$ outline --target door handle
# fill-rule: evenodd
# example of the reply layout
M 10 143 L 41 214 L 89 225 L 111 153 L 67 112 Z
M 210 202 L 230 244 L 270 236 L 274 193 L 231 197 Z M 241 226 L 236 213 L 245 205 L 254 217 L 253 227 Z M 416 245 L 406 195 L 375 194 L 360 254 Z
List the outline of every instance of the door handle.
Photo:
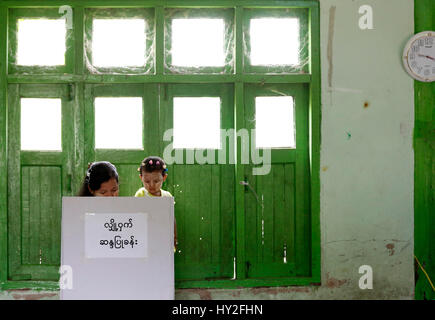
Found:
M 250 184 L 249 183 L 248 181 L 239 181 L 239 184 L 246 186 L 250 189 L 255 196 L 257 200 L 257 202 L 260 202 L 257 194 Z

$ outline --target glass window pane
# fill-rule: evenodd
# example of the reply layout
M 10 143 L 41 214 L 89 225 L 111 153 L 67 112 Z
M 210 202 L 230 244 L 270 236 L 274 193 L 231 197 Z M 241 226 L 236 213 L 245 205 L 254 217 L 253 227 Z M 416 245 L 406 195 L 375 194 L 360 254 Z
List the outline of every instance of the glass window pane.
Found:
M 138 97 L 115 97 L 105 98 L 100 97 L 95 99 L 95 149 L 143 149 L 142 136 L 143 129 L 142 122 L 142 98 Z
M 299 65 L 299 51 L 300 47 L 299 40 L 299 21 L 295 18 L 261 18 L 250 20 L 250 39 L 251 51 L 250 53 L 251 65 Z
M 61 99 L 21 98 L 21 150 L 61 151 Z
M 64 19 L 18 19 L 17 52 L 17 65 L 40 65 L 44 66 L 63 65 L 65 64 L 65 57 L 66 25 Z
M 256 148 L 296 148 L 295 139 L 294 110 L 293 97 L 272 97 L 256 97 L 255 102 L 256 132 Z
M 216 97 L 175 97 L 173 103 L 173 116 L 174 133 L 173 148 L 206 149 L 220 149 L 220 98 Z
M 106 67 L 145 66 L 145 52 L 146 46 L 145 31 L 145 20 L 141 19 L 93 19 L 92 51 L 93 66 Z
M 188 66 L 192 67 L 209 66 L 224 66 L 225 62 L 224 43 L 224 19 L 172 19 L 172 65 L 177 66 Z

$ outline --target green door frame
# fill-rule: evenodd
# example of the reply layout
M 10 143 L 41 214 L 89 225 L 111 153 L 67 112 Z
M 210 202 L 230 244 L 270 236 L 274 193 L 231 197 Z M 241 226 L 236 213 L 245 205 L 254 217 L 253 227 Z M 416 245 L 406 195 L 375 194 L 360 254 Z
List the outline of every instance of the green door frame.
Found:
M 435 82 L 427 83 L 414 81 L 415 122 L 414 131 L 414 160 L 415 164 L 414 171 L 414 235 L 415 271 L 416 275 L 415 292 L 415 299 L 420 300 L 431 300 L 435 299 L 435 254 L 435 103 Z M 430 30 L 435 31 L 435 2 L 432 0 L 415 0 L 414 4 L 415 6 L 414 14 L 415 20 L 415 33 Z M 427 276 L 423 271 L 419 264 L 425 269 Z M 430 284 L 429 279 L 431 279 L 432 285 Z
M 230 163 L 222 164 L 218 163 L 220 149 L 208 150 L 207 154 L 214 155 L 215 161 L 209 164 L 198 164 L 198 160 L 191 149 L 169 149 L 169 141 L 162 146 L 161 155 L 167 147 L 171 154 L 178 151 L 184 160 L 182 164 L 176 163 L 169 165 L 168 189 L 176 199 L 175 212 L 177 221 L 179 249 L 175 255 L 175 282 L 176 288 L 188 288 L 200 286 L 218 287 L 223 286 L 230 282 L 233 275 L 233 258 L 235 254 L 235 232 L 234 169 L 235 165 Z M 234 128 L 233 110 L 233 85 L 228 83 L 221 84 L 163 84 L 160 107 L 160 140 L 164 137 L 166 130 L 173 129 L 174 97 L 211 97 L 220 98 L 220 130 L 226 130 Z M 230 143 L 221 143 L 225 149 L 225 155 L 229 155 Z M 192 217 L 190 210 L 194 211 L 204 217 Z M 210 252 L 215 252 L 209 260 Z M 191 210 L 198 207 L 200 210 Z
M 7 101 L 7 41 L 1 41 L 0 44 L 0 286 L 7 281 L 8 263 L 7 255 L 8 251 L 7 245 L 8 241 L 7 214 L 7 137 L 6 131 L 7 129 L 7 107 L 6 109 Z M 6 39 L 7 33 L 8 19 L 7 8 L 1 7 L 0 10 L 0 39 Z
M 34 83 L 47 83 L 70 84 L 74 90 L 74 104 L 84 106 L 86 85 L 94 83 L 138 83 L 145 84 L 186 83 L 230 83 L 234 84 L 235 120 L 235 131 L 244 127 L 244 84 L 253 83 L 303 83 L 309 87 L 309 140 L 311 211 L 311 276 L 295 278 L 288 282 L 283 282 L 278 279 L 273 282 L 257 279 L 209 284 L 207 281 L 197 284 L 202 287 L 219 287 L 300 285 L 319 284 L 320 280 L 320 129 L 320 10 L 318 0 L 270 2 L 254 0 L 248 2 L 241 0 L 224 0 L 208 5 L 198 0 L 176 2 L 155 0 L 143 1 L 122 1 L 110 3 L 122 7 L 149 6 L 155 7 L 157 40 L 155 44 L 156 51 L 155 74 L 139 75 L 106 75 L 88 74 L 85 70 L 83 47 L 84 19 L 84 7 L 89 6 L 105 8 L 104 1 L 93 1 L 79 0 L 69 1 L 50 2 L 50 6 L 70 4 L 74 11 L 74 36 L 76 40 L 73 54 L 73 74 L 41 74 L 35 75 L 7 74 L 7 42 L 0 42 L 0 105 L 7 106 L 7 85 L 13 83 L 17 84 Z M 235 45 L 234 74 L 203 74 L 181 75 L 164 73 L 164 5 L 171 7 L 185 7 L 234 8 Z M 243 43 L 243 7 L 292 8 L 308 8 L 309 49 L 308 53 L 310 61 L 308 73 L 292 74 L 250 74 L 244 72 Z M 58 290 L 57 282 L 20 281 L 9 281 L 7 276 L 8 272 L 8 253 L 6 244 L 8 236 L 7 201 L 7 162 L 6 107 L 0 109 L 0 221 L 0 289 L 26 288 Z M 245 266 L 242 262 L 245 258 L 245 219 L 244 186 L 236 184 L 236 234 L 239 240 L 236 250 L 238 276 L 245 273 Z M 8 31 L 8 11 L 10 7 L 18 7 L 35 6 L 35 1 L 5 1 L 0 4 L 0 34 L 2 39 L 7 39 Z M 80 182 L 79 172 L 83 172 L 86 162 L 85 151 L 74 154 L 73 169 L 76 174 L 72 182 L 75 191 Z M 74 115 L 75 128 L 82 128 L 86 112 L 80 108 Z M 75 142 L 78 149 L 85 150 L 84 142 L 85 132 L 80 129 L 75 134 Z M 235 181 L 242 181 L 244 177 L 244 166 L 239 162 L 235 167 Z M 48 3 L 40 0 L 40 7 Z M 237 151 L 240 155 L 240 144 Z
M 245 89 L 245 127 L 250 133 L 255 127 L 255 98 L 259 96 L 279 97 L 284 95 L 293 98 L 294 108 L 294 118 L 296 145 L 296 149 L 280 148 L 271 148 L 271 167 L 268 175 L 253 175 L 254 165 L 245 165 L 245 178 L 258 196 L 258 200 L 253 196 L 253 192 L 246 190 L 245 199 L 246 234 L 247 238 L 245 251 L 246 261 L 246 278 L 280 278 L 281 283 L 292 282 L 287 278 L 300 277 L 308 277 L 311 272 L 310 256 L 311 232 L 309 225 L 310 209 L 310 193 L 308 117 L 308 87 L 304 84 L 248 84 Z M 283 258 L 285 250 L 285 263 Z
M 72 194 L 73 159 L 74 141 L 73 137 L 74 133 L 72 120 L 74 110 L 69 91 L 69 86 L 65 84 L 50 85 L 30 84 L 10 84 L 8 90 L 8 218 L 9 233 L 8 238 L 8 249 L 15 254 L 8 255 L 9 263 L 9 280 L 27 280 L 36 279 L 53 281 L 57 280 L 60 260 L 60 232 L 54 232 L 60 230 L 61 202 L 59 198 L 48 196 L 57 193 L 59 197 Z M 54 98 L 61 99 L 62 137 L 61 136 L 62 150 L 54 152 L 28 151 L 20 150 L 20 132 L 21 98 Z M 40 264 L 44 261 L 44 265 L 37 265 L 37 250 L 30 250 L 39 245 L 49 252 L 39 252 Z M 36 226 L 41 231 L 33 233 L 29 231 Z M 28 231 L 27 238 L 21 237 L 24 230 Z M 48 226 L 52 229 L 45 231 L 40 228 Z M 43 210 L 49 207 L 53 210 Z M 26 245 L 22 245 L 25 240 Z

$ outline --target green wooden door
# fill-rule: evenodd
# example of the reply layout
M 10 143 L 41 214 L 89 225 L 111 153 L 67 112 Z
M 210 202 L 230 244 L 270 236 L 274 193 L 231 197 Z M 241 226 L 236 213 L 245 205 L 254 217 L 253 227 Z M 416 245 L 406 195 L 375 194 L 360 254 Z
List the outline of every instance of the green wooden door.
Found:
M 57 280 L 60 261 L 61 209 L 61 197 L 71 195 L 72 191 L 71 185 L 73 170 L 73 118 L 74 106 L 71 97 L 71 86 L 65 85 L 24 85 L 11 84 L 8 89 L 9 93 L 8 126 L 8 217 L 9 239 L 8 243 L 9 257 L 9 272 L 8 276 L 10 280 Z M 52 132 L 53 138 L 60 133 L 61 139 L 56 151 L 44 149 L 51 139 L 47 137 L 31 141 L 31 136 L 36 135 L 41 129 L 55 126 L 61 129 L 56 132 Z M 29 121 L 21 131 L 22 119 L 28 119 L 34 114 L 33 124 L 29 126 Z M 54 105 L 53 109 L 44 109 L 50 104 Z M 51 116 L 58 110 L 58 118 Z M 45 150 L 41 152 L 38 148 Z M 32 147 L 32 143 L 37 146 Z
M 110 85 L 88 84 L 85 88 L 85 155 L 86 163 L 97 161 L 109 161 L 116 166 L 119 176 L 120 196 L 134 196 L 135 192 L 142 186 L 137 169 L 144 158 L 148 155 L 159 155 L 161 140 L 158 136 L 159 132 L 159 114 L 158 85 L 152 84 L 122 84 Z M 100 147 L 96 144 L 96 125 L 99 120 L 96 111 L 96 101 L 100 98 L 110 99 L 102 101 L 100 105 L 100 116 L 107 116 L 107 120 L 111 125 L 107 128 L 101 129 L 107 137 L 107 144 Z M 138 99 L 142 111 L 136 117 L 128 111 L 135 107 L 134 103 L 128 105 L 121 99 L 119 103 L 115 98 L 134 98 Z M 132 123 L 139 123 L 141 127 L 137 132 L 139 143 L 132 147 L 129 140 L 136 139 L 136 135 L 132 137 L 124 132 Z M 123 118 L 116 117 L 125 112 L 129 113 Z M 110 140 L 121 139 L 116 146 L 116 140 L 112 145 Z M 115 103 L 115 110 L 111 104 L 112 98 Z
M 73 9 L 73 28 L 66 30 L 65 64 L 59 66 L 17 65 L 18 18 L 60 18 L 57 8 L 24 8 L 27 4 L 2 7 L 0 27 L 4 41 L 2 47 L 3 80 L 11 85 L 0 94 L 0 101 L 8 102 L 7 121 L 0 121 L 0 126 L 8 129 L 2 140 L 8 142 L 7 150 L 8 164 L 0 165 L 8 184 L 7 211 L 0 220 L 9 222 L 0 237 L 8 242 L 8 253 L 2 249 L 1 278 L 7 268 L 11 280 L 39 279 L 56 280 L 60 254 L 60 223 L 61 195 L 76 195 L 84 178 L 87 162 L 106 160 L 114 163 L 119 171 L 121 196 L 131 196 L 142 186 L 137 170 L 142 158 L 151 155 L 163 156 L 169 144 L 164 134 L 174 127 L 174 97 L 219 97 L 220 129 L 254 129 L 254 102 L 256 96 L 287 95 L 295 97 L 297 142 L 295 150 L 272 150 L 272 170 L 267 176 L 252 175 L 253 164 L 235 164 L 231 155 L 242 149 L 239 138 L 226 137 L 226 144 L 218 150 L 214 148 L 215 163 L 204 163 L 202 157 L 191 156 L 189 148 L 181 148 L 183 161 L 169 165 L 169 176 L 162 188 L 174 194 L 179 246 L 175 258 L 176 287 L 221 287 L 307 284 L 320 279 L 320 231 L 318 222 L 319 208 L 319 95 L 319 6 L 317 1 L 304 1 L 301 5 L 289 2 L 266 5 L 255 0 L 247 6 L 243 1 L 234 1 L 230 7 L 194 2 L 192 8 L 170 8 L 149 0 L 144 2 L 145 8 L 122 8 L 122 1 L 113 1 L 114 9 L 103 3 L 89 9 L 67 0 Z M 225 64 L 221 67 L 173 67 L 172 62 L 172 21 L 177 18 L 223 18 L 225 27 Z M 146 25 L 146 61 L 144 67 L 99 67 L 95 65 L 93 50 L 93 18 L 144 18 Z M 260 66 L 251 64 L 250 19 L 264 17 L 300 18 L 300 67 Z M 56 151 L 25 151 L 20 148 L 20 106 L 22 98 L 60 99 L 62 111 L 61 149 Z M 110 140 L 125 136 L 130 122 L 142 125 L 135 136 L 125 138 L 125 143 L 140 138 L 135 145 L 96 145 L 98 116 L 98 101 L 104 98 L 139 98 L 139 113 L 127 120 L 119 115 L 119 111 L 129 113 L 127 106 L 120 102 L 115 113 L 107 119 L 112 125 L 105 131 Z M 309 178 L 309 146 L 312 152 L 312 187 Z M 310 273 L 310 250 L 312 250 L 314 277 L 306 278 Z M 308 129 L 308 96 L 310 91 L 311 125 Z M 202 121 L 197 114 L 191 113 L 192 124 Z M 248 181 L 254 191 L 241 185 L 239 181 Z M 310 186 L 314 192 L 310 208 Z
M 283 124 L 295 127 L 295 148 L 288 148 L 272 147 L 271 152 L 270 173 L 253 175 L 253 168 L 261 166 L 253 164 L 245 165 L 245 182 L 250 183 L 245 188 L 244 198 L 245 204 L 245 242 L 246 278 L 278 278 L 310 275 L 310 259 L 311 253 L 310 238 L 310 208 L 308 122 L 308 87 L 303 84 L 290 84 L 258 85 L 252 84 L 245 87 L 245 126 L 250 133 L 254 127 L 259 135 L 260 128 L 257 124 L 256 113 L 261 111 L 256 109 L 257 102 L 256 97 L 287 97 L 290 107 L 291 102 L 288 97 L 292 97 L 293 103 L 293 121 L 289 117 Z M 277 108 L 274 101 L 267 100 L 261 105 L 267 108 L 267 113 L 271 114 L 269 131 L 273 131 L 273 127 L 278 125 L 276 119 L 286 117 L 282 110 Z M 268 141 L 263 138 L 262 145 L 269 144 L 274 145 L 275 141 Z M 267 133 L 262 126 L 263 134 Z
M 227 158 L 219 164 L 218 148 L 210 150 L 210 154 L 215 156 L 214 162 L 210 161 L 204 164 L 200 164 L 197 157 L 192 158 L 192 149 L 184 148 L 178 148 L 182 155 L 182 161 L 176 161 L 168 166 L 169 174 L 166 184 L 167 190 L 171 192 L 175 199 L 175 212 L 179 245 L 175 257 L 175 281 L 192 280 L 231 279 L 234 275 L 235 239 L 235 186 L 234 163 L 230 163 Z M 233 85 L 187 84 L 168 84 L 162 86 L 160 113 L 160 135 L 163 139 L 168 130 L 174 129 L 174 99 L 181 97 L 212 97 L 220 99 L 220 128 L 224 130 L 233 128 Z M 189 114 L 189 123 L 193 126 L 205 120 L 197 114 Z M 163 152 L 169 152 L 174 155 L 177 150 L 173 148 L 172 141 L 165 141 Z M 229 156 L 230 144 L 222 142 L 220 151 Z M 173 131 L 175 140 L 177 132 Z

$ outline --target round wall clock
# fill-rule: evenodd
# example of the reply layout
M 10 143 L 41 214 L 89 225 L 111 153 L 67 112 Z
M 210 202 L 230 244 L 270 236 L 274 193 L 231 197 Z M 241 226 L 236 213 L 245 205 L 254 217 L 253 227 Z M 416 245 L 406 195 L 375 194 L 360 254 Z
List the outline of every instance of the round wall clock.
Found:
M 435 81 L 435 31 L 423 31 L 411 37 L 404 48 L 403 55 L 403 63 L 406 70 L 410 76 L 417 80 L 425 82 L 430 82 Z

